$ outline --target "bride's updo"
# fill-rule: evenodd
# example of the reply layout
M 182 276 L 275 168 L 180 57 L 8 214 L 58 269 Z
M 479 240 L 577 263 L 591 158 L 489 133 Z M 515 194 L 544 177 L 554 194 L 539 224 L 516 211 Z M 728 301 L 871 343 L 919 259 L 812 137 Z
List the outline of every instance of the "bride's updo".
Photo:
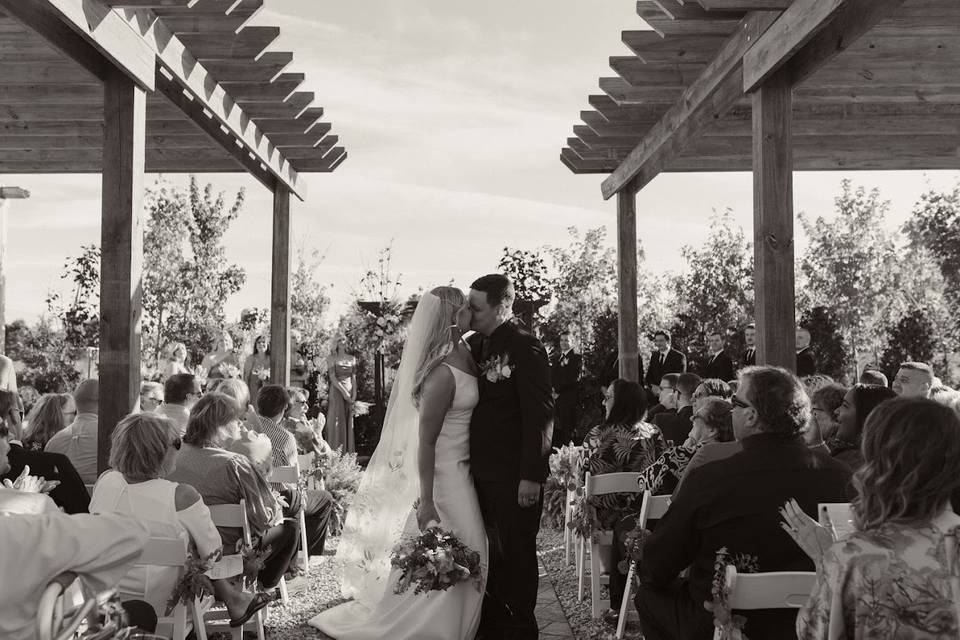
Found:
M 423 384 L 433 370 L 442 363 L 445 358 L 452 350 L 454 345 L 451 339 L 451 328 L 455 323 L 456 312 L 465 304 L 466 298 L 463 292 L 456 287 L 442 286 L 433 289 L 423 297 L 432 296 L 439 300 L 437 312 L 431 319 L 431 323 L 422 357 L 417 364 L 415 381 L 412 393 L 414 404 L 419 407 Z

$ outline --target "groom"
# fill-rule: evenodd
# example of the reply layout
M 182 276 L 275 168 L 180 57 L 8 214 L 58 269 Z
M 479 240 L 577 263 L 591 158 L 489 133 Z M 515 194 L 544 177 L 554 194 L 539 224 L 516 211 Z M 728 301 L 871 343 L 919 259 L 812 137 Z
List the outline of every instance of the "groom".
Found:
M 472 415 L 470 430 L 471 469 L 489 541 L 489 572 L 478 640 L 535 640 L 539 635 L 534 613 L 538 589 L 538 570 L 536 543 L 542 508 L 542 485 L 547 477 L 554 411 L 547 354 L 539 340 L 510 322 L 515 290 L 507 276 L 492 274 L 481 277 L 470 286 L 469 305 L 472 313 L 470 347 L 478 366 L 480 399 Z

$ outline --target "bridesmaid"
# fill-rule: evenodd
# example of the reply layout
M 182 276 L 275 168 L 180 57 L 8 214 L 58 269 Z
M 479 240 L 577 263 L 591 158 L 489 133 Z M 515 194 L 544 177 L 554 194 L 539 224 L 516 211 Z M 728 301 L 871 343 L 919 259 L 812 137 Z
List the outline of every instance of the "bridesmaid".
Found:
M 345 452 L 355 452 L 353 424 L 353 406 L 356 400 L 356 358 L 346 351 L 345 337 L 341 335 L 336 340 L 334 351 L 327 359 L 329 382 L 328 405 L 326 419 L 327 441 L 334 450 L 342 446 Z
M 161 379 L 165 381 L 166 379 L 175 374 L 186 373 L 190 373 L 189 367 L 187 362 L 188 356 L 188 352 L 184 343 L 180 342 L 167 343 L 166 351 L 166 357 L 164 361 L 161 375 Z
M 200 367 L 207 372 L 208 387 L 212 381 L 219 379 L 231 377 L 225 371 L 226 366 L 231 366 L 239 369 L 239 362 L 236 356 L 233 352 L 233 341 L 229 333 L 223 331 L 216 340 L 213 351 L 205 356 Z
M 243 379 L 247 383 L 252 401 L 255 403 L 259 389 L 260 389 L 270 377 L 265 378 L 261 377 L 261 372 L 265 371 L 268 375 L 271 367 L 270 352 L 268 339 L 265 335 L 260 335 L 255 339 L 252 355 L 244 362 L 244 375 Z

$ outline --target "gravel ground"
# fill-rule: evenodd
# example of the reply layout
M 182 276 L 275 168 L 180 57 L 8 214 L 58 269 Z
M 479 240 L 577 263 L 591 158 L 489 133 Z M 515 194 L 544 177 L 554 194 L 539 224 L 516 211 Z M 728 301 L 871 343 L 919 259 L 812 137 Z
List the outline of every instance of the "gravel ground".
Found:
M 588 593 L 582 602 L 577 602 L 577 583 L 576 572 L 571 553 L 571 563 L 564 567 L 564 553 L 562 532 L 554 529 L 542 529 L 538 539 L 538 546 L 542 560 L 575 636 L 576 640 L 611 640 L 615 638 L 614 629 L 605 625 L 602 621 L 592 619 Z M 642 636 L 637 623 L 628 621 L 624 635 L 624 639 L 641 640 Z
M 267 624 L 267 637 L 271 640 L 330 640 L 327 636 L 307 625 L 307 621 L 319 612 L 342 602 L 339 591 L 338 568 L 333 560 L 337 545 L 338 538 L 328 538 L 325 556 L 321 558 L 312 558 L 310 575 L 288 584 L 290 603 L 286 608 L 278 604 L 270 608 Z M 599 621 L 594 621 L 590 616 L 589 597 L 578 603 L 576 596 L 576 575 L 573 563 L 564 568 L 562 534 L 559 530 L 543 529 L 539 537 L 539 549 L 549 576 L 577 640 L 612 640 L 614 636 L 612 630 Z M 628 623 L 625 639 L 641 640 L 642 636 L 635 623 Z M 255 637 L 247 633 L 246 638 Z

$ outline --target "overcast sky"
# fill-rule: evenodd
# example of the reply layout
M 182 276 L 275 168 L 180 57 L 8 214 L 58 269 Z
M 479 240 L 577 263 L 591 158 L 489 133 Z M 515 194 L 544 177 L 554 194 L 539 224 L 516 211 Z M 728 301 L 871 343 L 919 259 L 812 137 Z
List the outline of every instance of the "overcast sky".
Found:
M 254 23 L 280 26 L 283 34 L 272 49 L 294 51 L 294 64 L 287 70 L 305 72 L 307 79 L 301 90 L 313 90 L 350 156 L 333 174 L 311 174 L 307 201 L 293 203 L 294 238 L 327 254 L 318 276 L 331 285 L 335 305 L 342 306 L 378 250 L 393 239 L 395 265 L 409 291 L 453 281 L 466 288 L 474 276 L 494 270 L 504 246 L 528 248 L 565 242 L 567 226 L 605 226 L 613 239 L 615 202 L 601 199 L 599 176 L 574 176 L 559 162 L 559 152 L 601 75 L 614 75 L 607 65 L 608 56 L 629 54 L 620 41 L 620 30 L 645 28 L 631 0 L 485 0 L 363 0 L 357 3 L 322 0 L 270 0 Z M 38 316 L 48 289 L 62 287 L 59 277 L 65 257 L 77 254 L 81 244 L 99 242 L 100 176 L 4 176 L 1 183 L 27 187 L 32 199 L 13 203 L 9 224 L 7 319 Z M 730 207 L 748 230 L 752 214 L 750 174 L 662 174 L 638 196 L 639 233 L 653 268 L 678 270 L 680 245 L 703 241 L 711 210 Z M 239 173 L 200 176 L 226 191 L 247 188 L 247 205 L 227 237 L 229 258 L 247 268 L 247 285 L 227 306 L 232 316 L 245 306 L 269 306 L 271 195 L 257 182 Z M 927 184 L 947 187 L 960 172 L 798 173 L 795 179 L 796 210 L 829 215 L 842 177 L 881 188 L 894 205 L 890 225 L 900 224 Z

